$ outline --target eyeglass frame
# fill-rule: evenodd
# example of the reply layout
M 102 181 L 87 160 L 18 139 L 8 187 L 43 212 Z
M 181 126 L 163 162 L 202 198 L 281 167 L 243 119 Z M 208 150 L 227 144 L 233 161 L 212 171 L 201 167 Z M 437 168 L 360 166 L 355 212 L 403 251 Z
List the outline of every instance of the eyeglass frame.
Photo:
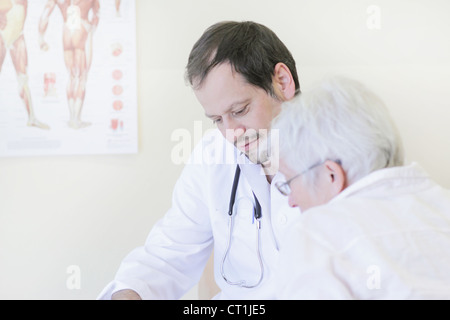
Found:
M 317 163 L 293 177 L 285 182 L 278 181 L 275 185 L 275 186 L 281 194 L 285 196 L 289 196 L 291 192 L 290 183 L 295 179 L 309 171 L 323 164 L 329 160 L 325 160 L 325 161 Z M 340 165 L 341 165 L 341 161 L 339 160 L 334 160 L 334 162 Z M 283 190 L 287 188 L 288 192 Z

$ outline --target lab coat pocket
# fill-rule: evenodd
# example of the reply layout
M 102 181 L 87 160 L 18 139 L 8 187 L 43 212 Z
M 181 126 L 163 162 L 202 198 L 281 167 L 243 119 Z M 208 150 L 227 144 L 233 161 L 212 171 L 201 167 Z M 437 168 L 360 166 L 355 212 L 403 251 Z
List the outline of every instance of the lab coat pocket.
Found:
M 243 225 L 247 227 L 250 225 L 254 224 L 254 208 L 253 199 L 252 199 L 248 197 L 241 197 L 237 199 L 236 200 L 233 212 L 235 219 L 235 224 L 238 224 Z

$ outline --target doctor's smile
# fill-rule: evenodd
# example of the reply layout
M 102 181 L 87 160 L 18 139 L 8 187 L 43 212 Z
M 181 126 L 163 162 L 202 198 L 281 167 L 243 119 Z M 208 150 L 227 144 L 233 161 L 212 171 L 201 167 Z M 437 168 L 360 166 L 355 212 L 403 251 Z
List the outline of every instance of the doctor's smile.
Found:
M 257 147 L 259 142 L 259 134 L 258 136 L 251 138 L 246 137 L 240 141 L 236 142 L 235 145 L 239 150 L 244 152 L 246 153 L 251 149 L 253 149 Z
M 244 149 L 247 153 L 250 149 L 251 148 L 253 148 L 257 146 L 259 140 L 257 139 L 255 140 L 253 140 L 253 141 L 246 144 L 245 144 Z

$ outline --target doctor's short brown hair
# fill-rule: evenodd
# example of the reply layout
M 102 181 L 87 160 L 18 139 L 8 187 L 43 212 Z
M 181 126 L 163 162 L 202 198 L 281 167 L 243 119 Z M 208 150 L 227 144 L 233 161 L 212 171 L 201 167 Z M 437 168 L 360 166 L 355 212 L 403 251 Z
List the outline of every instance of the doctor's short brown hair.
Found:
M 201 87 L 204 80 L 212 69 L 220 64 L 228 62 L 234 70 L 243 76 L 248 83 L 263 89 L 269 94 L 275 96 L 272 84 L 272 77 L 274 73 L 275 66 L 280 62 L 285 64 L 289 68 L 295 83 L 296 93 L 300 93 L 300 87 L 294 58 L 287 48 L 274 32 L 262 25 L 254 22 L 231 22 L 228 21 L 215 24 L 208 28 L 195 44 L 190 54 L 186 70 L 186 79 L 194 89 Z

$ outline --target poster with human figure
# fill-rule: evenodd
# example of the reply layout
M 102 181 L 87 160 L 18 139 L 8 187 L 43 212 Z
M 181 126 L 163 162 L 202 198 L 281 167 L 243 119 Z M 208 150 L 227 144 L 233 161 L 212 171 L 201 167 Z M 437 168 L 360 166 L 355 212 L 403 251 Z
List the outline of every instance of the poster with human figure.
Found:
M 7 54 L 9 54 L 16 73 L 18 85 L 18 92 L 28 115 L 27 125 L 37 127 L 43 129 L 49 129 L 47 125 L 37 120 L 33 109 L 28 82 L 28 59 L 27 48 L 24 37 L 23 30 L 27 14 L 28 5 L 27 0 L 0 0 L 0 74 Z
M 136 12 L 134 0 L 0 0 L 0 156 L 137 153 L 137 117 L 136 48 Z

